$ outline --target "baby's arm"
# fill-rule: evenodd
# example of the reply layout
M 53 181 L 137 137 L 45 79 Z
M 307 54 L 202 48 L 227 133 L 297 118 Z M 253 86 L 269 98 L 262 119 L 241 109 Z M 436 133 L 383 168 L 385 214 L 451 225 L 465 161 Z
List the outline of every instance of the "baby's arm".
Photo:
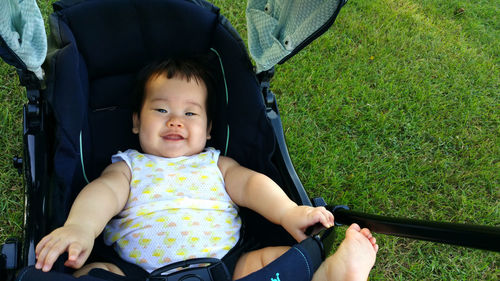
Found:
M 236 161 L 230 158 L 221 156 L 218 163 L 225 180 L 226 189 L 231 198 L 237 205 L 250 208 L 263 216 L 271 222 L 281 225 L 299 242 L 307 237 L 304 233 L 309 226 L 319 223 L 326 227 L 333 227 L 333 215 L 323 207 L 314 208 L 307 206 L 299 206 L 289 198 L 279 186 L 268 177 L 239 165 Z
M 55 230 L 41 240 L 38 244 L 35 251 L 37 260 L 35 267 L 44 271 L 49 271 L 56 260 L 63 252 L 68 252 L 68 260 L 64 263 L 68 267 L 79 268 L 84 264 L 91 252 L 95 238 L 100 234 L 110 219 L 121 211 L 125 205 L 128 198 L 131 175 L 130 170 L 125 162 L 121 161 L 110 165 L 103 172 L 101 176 L 86 186 L 78 195 L 73 204 L 67 220 L 63 226 Z

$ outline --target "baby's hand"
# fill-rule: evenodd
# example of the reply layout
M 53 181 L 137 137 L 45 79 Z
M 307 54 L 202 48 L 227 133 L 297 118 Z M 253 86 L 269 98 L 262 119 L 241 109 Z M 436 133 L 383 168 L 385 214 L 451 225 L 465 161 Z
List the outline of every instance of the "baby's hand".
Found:
M 71 267 L 76 269 L 81 267 L 87 259 L 92 249 L 94 241 L 94 235 L 82 226 L 76 225 L 68 225 L 57 229 L 42 239 L 38 244 L 35 250 L 37 261 L 35 265 L 36 268 L 46 272 L 50 271 L 54 263 L 61 254 L 68 251 L 68 259 L 65 263 L 65 266 Z
M 281 225 L 299 242 L 307 238 L 305 232 L 307 228 L 316 224 L 317 223 L 321 223 L 324 227 L 328 228 L 333 226 L 334 222 L 334 218 L 332 213 L 323 207 L 295 206 L 286 211 L 281 220 Z

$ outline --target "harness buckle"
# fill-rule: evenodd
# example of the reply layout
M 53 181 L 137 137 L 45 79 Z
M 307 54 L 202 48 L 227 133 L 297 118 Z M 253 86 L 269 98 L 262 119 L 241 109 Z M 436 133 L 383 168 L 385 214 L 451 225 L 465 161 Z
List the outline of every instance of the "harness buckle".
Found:
M 146 281 L 213 281 L 217 280 L 226 281 L 231 280 L 231 277 L 227 268 L 221 260 L 214 258 L 196 258 L 170 264 L 155 270 L 149 276 Z M 183 268 L 174 272 L 173 270 Z

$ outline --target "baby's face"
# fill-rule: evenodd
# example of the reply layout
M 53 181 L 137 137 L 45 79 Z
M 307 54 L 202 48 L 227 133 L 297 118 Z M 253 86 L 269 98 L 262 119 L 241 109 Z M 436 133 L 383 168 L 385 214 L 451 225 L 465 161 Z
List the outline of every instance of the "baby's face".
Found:
M 186 79 L 175 77 L 169 79 L 162 75 L 149 80 L 146 86 L 145 99 L 139 116 L 134 113 L 133 120 L 133 129 L 134 133 L 138 133 L 141 147 L 145 153 L 170 158 L 182 156 L 189 156 L 202 152 L 205 147 L 207 139 L 210 139 L 210 127 L 207 123 L 207 111 L 206 107 L 207 91 L 206 87 L 203 82 L 192 79 L 188 82 Z

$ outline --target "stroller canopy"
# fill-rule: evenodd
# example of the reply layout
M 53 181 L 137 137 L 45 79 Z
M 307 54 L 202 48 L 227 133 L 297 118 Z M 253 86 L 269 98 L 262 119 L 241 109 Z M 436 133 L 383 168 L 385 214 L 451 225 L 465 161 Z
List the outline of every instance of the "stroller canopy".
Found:
M 42 16 L 35 0 L 2 0 L 0 3 L 0 56 L 8 63 L 19 69 L 28 70 L 36 74 L 39 79 L 43 78 L 41 66 L 45 59 L 47 51 L 47 40 Z
M 246 12 L 247 20 L 248 39 L 249 51 L 257 66 L 257 73 L 267 70 L 279 63 L 281 64 L 294 55 L 326 31 L 333 23 L 341 7 L 345 4 L 346 0 L 302 0 L 298 1 L 290 0 L 249 0 Z
M 257 73 L 270 69 L 278 63 L 283 63 L 327 30 L 333 23 L 341 7 L 345 4 L 346 0 L 249 0 L 246 8 L 249 51 L 256 64 Z M 1 0 L 0 5 L 0 56 L 8 63 L 19 69 L 33 72 L 41 81 L 43 77 L 41 66 L 45 59 L 47 51 L 47 40 L 43 20 L 35 0 Z

